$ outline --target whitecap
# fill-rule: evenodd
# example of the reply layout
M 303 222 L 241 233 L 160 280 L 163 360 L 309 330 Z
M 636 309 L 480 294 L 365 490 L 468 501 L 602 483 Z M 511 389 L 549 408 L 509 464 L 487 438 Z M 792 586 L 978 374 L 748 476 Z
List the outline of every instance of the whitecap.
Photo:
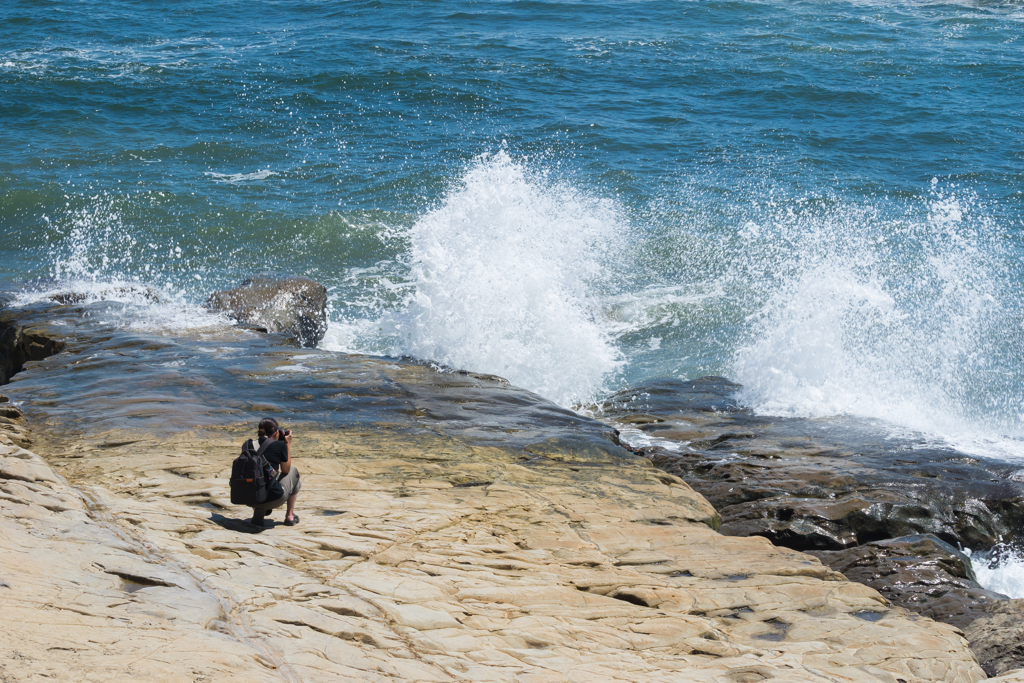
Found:
M 205 172 L 204 174 L 216 182 L 221 182 L 233 184 L 263 180 L 277 175 L 278 174 L 268 169 L 264 169 L 249 173 L 243 173 L 225 174 L 213 172 Z

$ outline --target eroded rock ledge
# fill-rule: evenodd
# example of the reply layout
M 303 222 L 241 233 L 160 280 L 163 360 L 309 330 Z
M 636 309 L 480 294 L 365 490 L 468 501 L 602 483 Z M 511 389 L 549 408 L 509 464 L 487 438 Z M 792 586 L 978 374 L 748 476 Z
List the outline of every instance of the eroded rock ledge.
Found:
M 689 381 L 658 380 L 618 393 L 603 406 L 604 416 L 611 423 L 661 439 L 660 444 L 634 449 L 664 470 L 682 477 L 717 508 L 722 516 L 722 533 L 738 536 L 762 536 L 779 545 L 810 552 L 847 577 L 879 590 L 888 600 L 926 616 L 967 630 L 973 646 L 988 673 L 1000 673 L 1024 665 L 1024 635 L 1017 629 L 998 633 L 993 625 L 1024 614 L 1023 602 L 981 588 L 960 548 L 987 549 L 1000 542 L 1020 541 L 1024 522 L 1024 485 L 1017 481 L 1016 466 L 967 457 L 946 448 L 885 438 L 883 430 L 851 420 L 810 420 L 759 416 L 738 406 L 733 396 L 740 386 L 718 376 Z M 976 620 L 986 620 L 990 627 L 967 628 Z
M 65 342 L 54 331 L 44 324 L 35 324 L 23 321 L 23 317 L 17 312 L 1 308 L 4 301 L 0 300 L 0 385 L 7 384 L 14 375 L 22 370 L 26 362 L 41 360 L 60 352 L 65 346 Z

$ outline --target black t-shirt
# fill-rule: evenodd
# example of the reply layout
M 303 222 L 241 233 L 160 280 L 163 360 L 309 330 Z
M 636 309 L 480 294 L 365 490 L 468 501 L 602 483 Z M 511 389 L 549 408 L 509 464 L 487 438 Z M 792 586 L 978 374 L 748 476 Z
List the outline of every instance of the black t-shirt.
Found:
M 276 441 L 266 448 L 263 454 L 266 459 L 276 470 L 280 470 L 280 464 L 288 460 L 288 452 L 286 443 L 283 441 Z M 258 446 L 262 446 L 267 437 L 260 437 Z

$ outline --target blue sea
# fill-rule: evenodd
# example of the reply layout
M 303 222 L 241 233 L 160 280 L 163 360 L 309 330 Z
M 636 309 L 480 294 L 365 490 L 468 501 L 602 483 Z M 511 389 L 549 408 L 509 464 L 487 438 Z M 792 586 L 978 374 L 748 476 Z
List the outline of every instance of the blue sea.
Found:
M 28 303 L 68 289 L 123 303 L 109 322 L 155 335 L 211 334 L 229 322 L 202 308 L 209 294 L 259 272 L 306 274 L 330 288 L 330 326 L 322 350 L 410 356 L 498 376 L 581 412 L 610 392 L 647 378 L 723 375 L 742 384 L 741 401 L 768 415 L 863 417 L 896 434 L 914 433 L 988 458 L 1024 459 L 1024 6 L 1019 2 L 831 1 L 659 1 L 293 2 L 8 0 L 0 7 L 0 279 Z

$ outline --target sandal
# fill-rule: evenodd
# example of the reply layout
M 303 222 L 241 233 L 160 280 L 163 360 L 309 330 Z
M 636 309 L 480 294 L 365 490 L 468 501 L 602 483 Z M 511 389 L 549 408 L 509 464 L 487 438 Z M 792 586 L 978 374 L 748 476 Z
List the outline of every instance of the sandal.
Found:
M 298 514 L 293 514 L 291 520 L 285 518 L 284 525 L 289 526 L 293 526 L 299 523 L 300 520 Z

